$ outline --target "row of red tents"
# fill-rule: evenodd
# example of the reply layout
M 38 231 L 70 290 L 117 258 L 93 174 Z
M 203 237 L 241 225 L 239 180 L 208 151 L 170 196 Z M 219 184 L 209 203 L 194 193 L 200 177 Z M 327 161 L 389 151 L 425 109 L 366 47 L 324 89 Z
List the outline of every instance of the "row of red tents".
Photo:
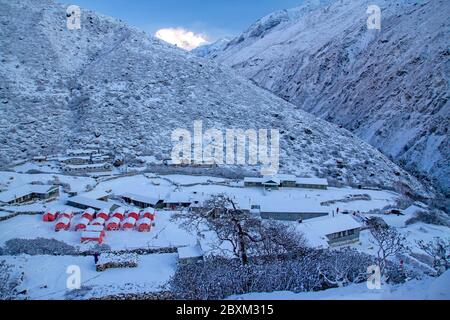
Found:
M 64 217 L 71 219 L 73 218 L 73 212 L 69 210 L 60 211 L 56 209 L 50 209 L 50 210 L 45 213 L 44 212 L 43 219 L 46 222 L 54 222 L 56 219 Z
M 91 229 L 99 228 L 101 227 L 103 231 L 103 235 L 94 239 L 100 243 L 103 241 L 104 233 L 104 228 L 109 231 L 120 230 L 121 227 L 124 230 L 131 230 L 135 228 L 140 232 L 149 232 L 154 223 L 156 212 L 152 207 L 141 211 L 137 209 L 131 209 L 127 213 L 125 209 L 120 207 L 114 210 L 111 215 L 109 209 L 100 210 L 96 215 L 95 209 L 88 209 L 83 212 L 80 220 L 75 227 L 75 231 L 81 231 L 88 232 L 90 236 L 93 236 Z M 55 227 L 55 231 L 59 231 L 63 230 L 67 231 L 70 229 L 73 216 L 73 212 L 68 210 L 64 211 L 50 210 L 45 213 L 43 219 L 48 222 L 57 220 Z M 82 237 L 82 240 L 88 241 L 88 237 Z
M 93 221 L 95 216 L 96 219 L 110 220 L 108 219 L 112 218 L 116 218 L 122 221 L 126 218 L 133 218 L 137 220 L 141 218 L 147 218 L 154 221 L 156 213 L 155 209 L 151 208 L 146 209 L 141 211 L 137 209 L 131 209 L 127 212 L 123 207 L 119 207 L 110 214 L 110 210 L 108 209 L 100 210 L 96 215 L 94 209 L 89 209 L 85 211 L 82 215 L 82 217 L 88 219 L 89 221 Z

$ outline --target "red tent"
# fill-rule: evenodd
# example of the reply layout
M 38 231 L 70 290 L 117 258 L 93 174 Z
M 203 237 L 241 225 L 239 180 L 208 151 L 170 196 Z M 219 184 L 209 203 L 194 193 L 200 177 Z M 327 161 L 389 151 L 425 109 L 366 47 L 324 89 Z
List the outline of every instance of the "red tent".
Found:
M 118 218 L 121 222 L 125 217 L 125 209 L 120 207 L 118 208 L 114 211 L 113 216 L 114 217 Z
M 87 218 L 85 218 L 83 217 L 78 223 L 75 228 L 76 232 L 77 231 L 81 230 L 86 229 L 90 222 L 91 221 Z
M 72 219 L 73 217 L 73 212 L 70 210 L 67 210 L 63 211 L 61 214 L 60 212 L 60 216 L 67 217 L 65 218 Z
M 84 231 L 81 236 L 81 243 L 93 241 L 100 243 L 98 244 L 102 244 L 104 239 L 104 234 L 100 233 L 102 232 L 88 231 Z
M 104 218 L 100 217 L 97 218 L 91 222 L 91 225 L 98 226 L 98 225 L 103 226 L 105 225 L 106 220 Z
M 148 209 L 144 209 L 141 213 L 141 215 L 143 218 L 147 218 L 153 221 L 155 220 L 156 212 L 156 210 L 152 208 L 146 208 Z
M 131 217 L 130 217 L 126 219 L 122 225 L 122 228 L 125 230 L 133 229 L 136 223 L 136 219 L 135 219 Z
M 115 217 L 114 217 L 110 219 L 109 219 L 107 223 L 106 228 L 109 231 L 115 231 L 120 229 L 120 224 L 121 220 L 119 218 Z
M 127 215 L 128 218 L 132 217 L 133 218 L 136 220 L 138 220 L 140 215 L 140 213 L 138 209 L 133 209 L 129 211 Z
M 149 232 L 151 230 L 152 222 L 149 218 L 142 218 L 137 224 L 139 233 L 140 232 Z
M 106 209 L 100 210 L 101 211 L 97 214 L 97 218 L 104 218 L 102 219 L 106 220 L 108 219 L 110 214 L 110 209 L 108 208 L 104 208 Z
M 62 218 L 58 220 L 55 226 L 55 231 L 57 232 L 63 230 L 68 231 L 70 228 L 71 223 L 71 219 L 66 217 L 62 217 Z
M 48 210 L 43 216 L 43 221 L 48 222 L 52 222 L 56 220 L 58 216 L 58 211 L 54 210 Z
M 88 219 L 90 221 L 92 221 L 94 218 L 95 214 L 95 210 L 91 208 L 88 209 L 83 212 L 82 217 Z

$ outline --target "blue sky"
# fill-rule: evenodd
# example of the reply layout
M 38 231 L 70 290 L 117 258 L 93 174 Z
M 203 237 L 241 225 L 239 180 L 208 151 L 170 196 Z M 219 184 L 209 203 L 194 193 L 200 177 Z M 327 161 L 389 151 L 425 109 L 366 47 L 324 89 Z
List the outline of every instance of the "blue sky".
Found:
M 103 14 L 119 18 L 128 23 L 153 34 L 158 30 L 164 28 L 181 28 L 208 36 L 209 40 L 214 40 L 226 36 L 238 35 L 252 23 L 263 16 L 276 10 L 295 7 L 301 4 L 303 0 L 70 0 L 70 4 L 75 4 L 81 7 L 96 11 Z

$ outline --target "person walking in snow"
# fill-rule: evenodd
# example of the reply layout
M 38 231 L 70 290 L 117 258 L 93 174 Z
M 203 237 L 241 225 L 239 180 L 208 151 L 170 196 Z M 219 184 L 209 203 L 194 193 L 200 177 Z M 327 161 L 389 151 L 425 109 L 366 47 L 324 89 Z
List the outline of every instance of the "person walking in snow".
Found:
M 99 255 L 96 251 L 93 256 L 94 256 L 95 265 L 97 265 L 99 259 Z

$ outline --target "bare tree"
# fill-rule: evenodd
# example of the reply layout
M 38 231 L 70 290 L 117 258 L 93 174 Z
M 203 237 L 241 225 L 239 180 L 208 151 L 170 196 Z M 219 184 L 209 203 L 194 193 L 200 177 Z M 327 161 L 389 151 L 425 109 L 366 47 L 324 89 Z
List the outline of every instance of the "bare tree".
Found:
M 204 231 L 210 231 L 214 232 L 220 242 L 219 247 L 223 249 L 222 244 L 227 243 L 232 247 L 231 251 L 234 256 L 239 259 L 243 265 L 248 264 L 250 255 L 275 255 L 293 253 L 299 253 L 305 246 L 306 242 L 301 234 L 297 233 L 285 226 L 274 222 L 266 224 L 262 220 L 239 208 L 233 199 L 224 194 L 218 194 L 213 196 L 202 204 L 202 208 L 198 210 L 184 212 L 174 217 L 177 219 L 183 219 L 187 220 L 186 228 L 191 229 L 195 228 L 200 234 Z
M 428 242 L 426 243 L 422 240 L 416 242 L 420 248 L 428 255 L 433 259 L 433 267 L 436 271 L 438 276 L 439 275 L 443 274 L 446 270 L 450 269 L 450 241 L 438 238 L 435 238 L 434 241 Z
M 387 226 L 374 226 L 370 228 L 371 236 L 370 242 L 376 246 L 377 246 L 377 263 L 380 268 L 381 276 L 385 274 L 388 258 L 392 257 L 406 249 L 404 244 L 406 239 L 395 229 L 391 227 Z
M 18 288 L 21 282 L 23 277 L 23 273 L 15 274 L 13 270 L 13 266 L 6 263 L 3 259 L 0 263 L 0 300 L 12 300 L 17 296 L 18 292 Z

